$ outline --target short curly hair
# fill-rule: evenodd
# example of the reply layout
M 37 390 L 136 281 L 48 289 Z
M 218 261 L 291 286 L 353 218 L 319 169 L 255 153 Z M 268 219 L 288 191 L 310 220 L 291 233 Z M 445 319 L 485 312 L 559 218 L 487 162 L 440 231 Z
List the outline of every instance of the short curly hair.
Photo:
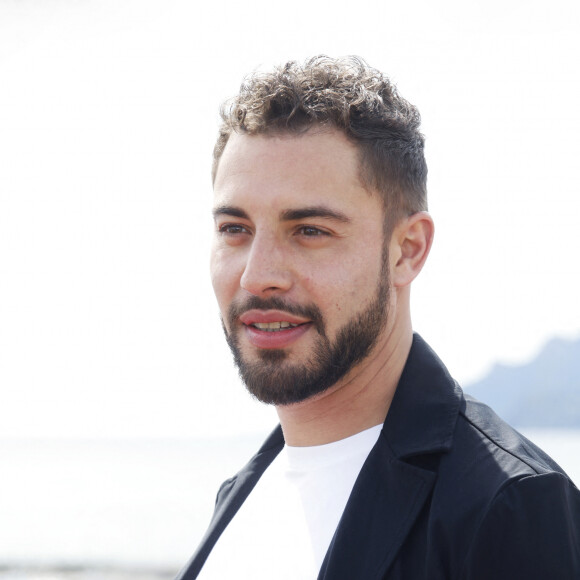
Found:
M 427 167 L 424 155 L 424 138 L 420 131 L 420 115 L 417 108 L 401 97 L 390 80 L 359 57 L 332 58 L 318 55 L 302 64 L 292 61 L 265 73 L 255 73 L 244 80 L 238 95 L 223 104 L 221 110 L 222 123 L 214 149 L 212 175 L 214 181 L 220 159 L 229 138 L 233 132 L 250 135 L 301 134 L 313 127 L 339 129 L 358 148 L 361 183 L 370 191 L 378 191 L 382 197 L 386 213 L 386 221 L 391 227 L 402 217 L 427 209 Z

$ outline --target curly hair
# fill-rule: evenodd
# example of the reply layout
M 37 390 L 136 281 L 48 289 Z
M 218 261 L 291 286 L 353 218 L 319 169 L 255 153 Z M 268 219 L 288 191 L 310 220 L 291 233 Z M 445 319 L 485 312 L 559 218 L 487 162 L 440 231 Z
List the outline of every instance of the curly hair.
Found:
M 426 177 L 427 168 L 424 156 L 424 138 L 420 131 L 420 115 L 417 109 L 399 95 L 394 85 L 379 71 L 370 67 L 363 59 L 354 56 L 334 59 L 326 56 L 316 56 L 302 64 L 292 61 L 267 73 L 255 73 L 244 80 L 238 95 L 223 104 L 220 111 L 222 122 L 214 151 L 212 176 L 214 180 L 222 153 L 232 132 L 250 135 L 301 134 L 313 127 L 339 129 L 358 148 L 361 183 L 370 191 L 377 191 L 381 194 L 389 223 L 392 227 L 401 217 L 427 209 Z

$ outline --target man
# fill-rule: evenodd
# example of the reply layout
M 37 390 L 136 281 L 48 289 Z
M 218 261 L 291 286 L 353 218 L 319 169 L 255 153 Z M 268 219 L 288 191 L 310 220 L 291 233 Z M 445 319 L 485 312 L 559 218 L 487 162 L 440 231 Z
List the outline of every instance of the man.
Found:
M 427 259 L 433 237 L 433 222 L 426 210 L 426 167 L 417 109 L 401 98 L 386 78 L 360 60 L 319 57 L 302 64 L 290 63 L 268 74 L 253 75 L 242 87 L 239 95 L 222 111 L 223 123 L 214 152 L 215 232 L 211 263 L 212 279 L 227 340 L 248 390 L 261 401 L 275 405 L 281 423 L 246 467 L 220 487 L 212 521 L 199 549 L 178 577 L 182 580 L 218 578 L 285 579 L 560 579 L 580 578 L 580 493 L 559 467 L 545 454 L 494 415 L 489 408 L 464 395 L 435 354 L 411 328 L 409 287 Z

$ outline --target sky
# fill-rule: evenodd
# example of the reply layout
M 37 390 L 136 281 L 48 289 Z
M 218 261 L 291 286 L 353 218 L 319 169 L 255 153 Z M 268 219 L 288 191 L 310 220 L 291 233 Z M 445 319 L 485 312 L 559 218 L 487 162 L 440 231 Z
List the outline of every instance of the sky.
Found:
M 210 166 L 220 103 L 236 91 L 244 75 L 257 68 L 318 54 L 358 54 L 390 76 L 402 94 L 421 109 L 429 170 L 429 204 L 436 226 L 435 246 L 412 294 L 413 324 L 463 385 L 482 377 L 495 363 L 520 364 L 532 358 L 551 336 L 580 337 L 580 278 L 578 228 L 580 189 L 576 170 L 580 124 L 579 7 L 572 0 L 516 1 L 305 2 L 277 5 L 267 1 L 194 4 L 186 0 L 0 0 L 0 437 L 201 437 L 267 431 L 276 423 L 275 411 L 251 400 L 241 384 L 224 341 L 207 269 L 212 230 Z

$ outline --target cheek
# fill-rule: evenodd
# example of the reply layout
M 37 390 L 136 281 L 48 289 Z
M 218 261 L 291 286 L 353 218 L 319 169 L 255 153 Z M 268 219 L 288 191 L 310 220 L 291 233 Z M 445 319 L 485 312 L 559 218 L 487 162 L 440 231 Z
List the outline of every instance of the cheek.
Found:
M 377 287 L 382 274 L 380 260 L 373 264 L 365 263 L 364 257 L 359 259 L 337 262 L 335 267 L 331 270 L 325 270 L 324 275 L 321 279 L 322 284 L 317 284 L 315 290 L 320 305 L 324 307 L 330 315 L 337 315 L 337 323 L 344 317 L 348 317 L 357 312 L 375 297 Z
M 337 260 L 331 268 L 319 268 L 317 272 L 309 276 L 303 277 L 302 281 L 314 303 L 325 312 L 327 316 L 347 315 L 351 310 L 356 309 L 357 303 L 364 302 L 366 296 L 365 292 L 369 285 L 365 280 L 366 276 L 361 272 L 360 267 L 353 268 L 350 263 L 341 263 Z
M 212 250 L 210 261 L 210 275 L 212 286 L 220 308 L 222 315 L 229 305 L 237 288 L 239 282 L 239 278 L 234 267 L 226 258 L 223 252 Z
M 371 263 L 368 256 L 362 253 L 354 258 L 343 259 L 337 263 L 332 276 L 334 285 L 339 292 L 352 298 L 358 296 L 363 299 L 368 289 L 375 287 L 381 270 L 379 258 Z

